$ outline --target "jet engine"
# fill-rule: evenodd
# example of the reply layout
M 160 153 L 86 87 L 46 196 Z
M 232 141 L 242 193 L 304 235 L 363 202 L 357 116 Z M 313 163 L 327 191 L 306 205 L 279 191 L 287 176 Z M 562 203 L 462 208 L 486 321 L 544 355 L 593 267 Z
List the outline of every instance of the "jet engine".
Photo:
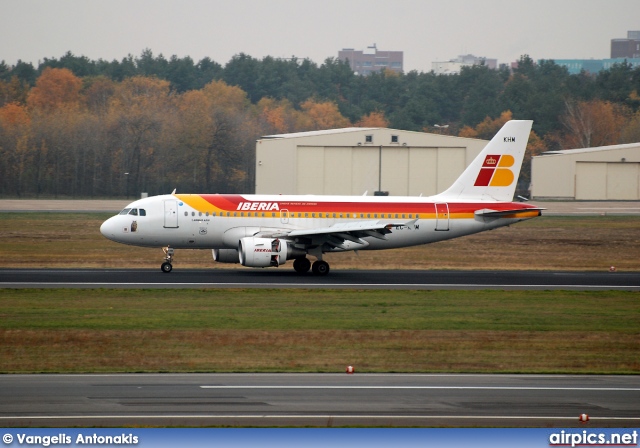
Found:
M 240 263 L 239 256 L 239 252 L 235 249 L 213 249 L 212 254 L 214 261 L 222 263 Z
M 294 247 L 292 242 L 275 238 L 247 237 L 240 239 L 238 251 L 240 263 L 244 266 L 253 267 L 268 267 L 272 266 L 276 267 L 286 263 L 287 260 L 294 258 L 300 258 L 305 256 L 306 252 L 300 249 Z

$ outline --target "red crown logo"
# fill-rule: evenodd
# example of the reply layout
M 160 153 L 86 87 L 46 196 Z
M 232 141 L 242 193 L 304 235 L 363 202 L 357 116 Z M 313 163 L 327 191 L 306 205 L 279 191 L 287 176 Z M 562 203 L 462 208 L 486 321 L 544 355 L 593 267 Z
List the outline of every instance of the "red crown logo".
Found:
M 490 157 L 487 158 L 485 162 L 486 165 L 496 165 L 497 163 L 497 159 L 494 159 L 496 158 L 490 156 Z

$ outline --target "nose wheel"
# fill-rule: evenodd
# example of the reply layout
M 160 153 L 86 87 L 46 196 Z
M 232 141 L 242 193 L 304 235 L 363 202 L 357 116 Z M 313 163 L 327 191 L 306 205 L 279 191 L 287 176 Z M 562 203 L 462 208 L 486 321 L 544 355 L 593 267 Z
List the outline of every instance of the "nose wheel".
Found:
M 166 262 L 162 263 L 161 268 L 162 272 L 166 273 L 170 273 L 172 270 L 172 262 L 174 253 L 174 249 L 168 246 L 168 247 L 162 249 L 165 255 L 165 261 Z

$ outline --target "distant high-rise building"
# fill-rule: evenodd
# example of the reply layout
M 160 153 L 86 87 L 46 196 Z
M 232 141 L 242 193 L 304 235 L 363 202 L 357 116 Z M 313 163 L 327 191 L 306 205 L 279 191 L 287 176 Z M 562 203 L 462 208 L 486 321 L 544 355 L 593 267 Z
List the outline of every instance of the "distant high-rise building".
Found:
M 497 59 L 491 59 L 483 57 L 479 57 L 470 54 L 466 55 L 461 55 L 457 58 L 450 61 L 432 62 L 432 69 L 435 74 L 460 74 L 462 67 L 468 67 L 476 65 L 484 65 L 491 69 L 498 69 Z
M 590 59 L 586 60 L 580 59 L 557 59 L 552 61 L 557 65 L 562 66 L 567 68 L 569 74 L 574 75 L 583 72 L 594 75 L 604 70 L 609 70 L 616 64 L 622 64 L 627 63 L 634 69 L 640 67 L 640 58 L 626 58 L 596 59 Z M 542 63 L 539 59 L 538 64 Z
M 640 58 L 640 31 L 627 31 L 627 39 L 611 39 L 611 58 Z
M 378 72 L 386 69 L 401 73 L 403 70 L 403 51 L 381 51 L 377 49 L 376 44 L 371 45 L 363 51 L 347 48 L 339 51 L 338 59 L 342 61 L 347 61 L 354 73 L 366 76 L 374 72 Z

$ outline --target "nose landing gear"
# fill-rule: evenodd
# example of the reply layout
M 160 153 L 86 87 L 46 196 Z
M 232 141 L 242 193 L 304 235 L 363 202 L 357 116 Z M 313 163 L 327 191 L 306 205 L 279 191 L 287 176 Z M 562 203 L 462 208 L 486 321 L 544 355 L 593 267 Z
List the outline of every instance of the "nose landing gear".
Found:
M 162 248 L 163 251 L 165 255 L 165 261 L 166 262 L 162 263 L 161 268 L 162 272 L 166 273 L 170 273 L 172 270 L 172 262 L 174 253 L 174 249 L 169 246 L 165 247 L 167 248 Z

